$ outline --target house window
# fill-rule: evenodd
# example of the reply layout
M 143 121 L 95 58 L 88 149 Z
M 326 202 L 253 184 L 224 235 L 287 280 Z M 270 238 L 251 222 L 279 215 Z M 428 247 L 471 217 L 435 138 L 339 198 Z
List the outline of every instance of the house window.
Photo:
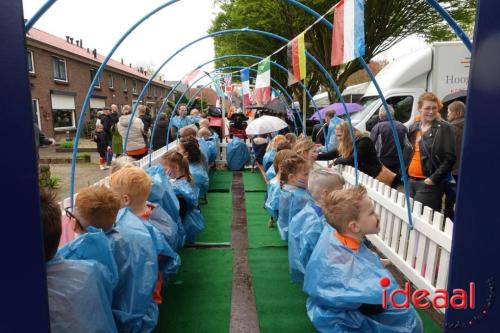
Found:
M 76 121 L 75 120 L 75 104 L 73 95 L 51 94 L 52 110 L 52 114 L 53 126 L 55 131 L 62 131 L 75 128 Z
M 153 97 L 157 97 L 157 90 L 156 86 L 153 86 Z
M 108 88 L 110 89 L 114 89 L 114 79 L 112 73 L 108 73 Z
M 62 58 L 57 57 L 53 57 L 53 75 L 55 80 L 57 80 L 67 82 L 67 81 L 66 60 Z
M 33 74 L 35 73 L 33 57 L 33 52 L 28 50 L 27 55 L 28 71 L 29 73 Z
M 127 92 L 127 79 L 125 78 L 123 78 L 123 91 L 126 92 Z
M 97 69 L 90 69 L 90 83 L 92 83 L 97 72 Z M 100 76 L 94 86 L 96 88 L 100 88 L 101 86 Z
M 134 80 L 132 80 L 132 92 L 133 94 L 137 94 L 138 93 L 137 90 L 137 82 L 134 78 Z
M 37 99 L 32 99 L 32 106 L 33 112 L 36 118 L 38 126 L 38 127 L 41 131 L 41 122 L 40 115 L 39 104 L 39 100 Z

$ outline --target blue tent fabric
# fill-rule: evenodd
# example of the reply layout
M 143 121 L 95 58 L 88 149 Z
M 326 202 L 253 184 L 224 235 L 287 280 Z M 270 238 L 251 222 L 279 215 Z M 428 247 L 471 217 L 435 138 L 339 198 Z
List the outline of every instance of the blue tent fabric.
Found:
M 305 207 L 308 202 L 312 201 L 312 197 L 307 190 L 293 185 L 285 184 L 281 190 L 279 202 L 279 213 L 277 225 L 282 240 L 288 241 L 288 231 L 291 218 L 295 216 L 301 209 Z
M 185 237 L 185 235 L 180 235 L 179 232 L 178 226 L 174 220 L 170 216 L 160 205 L 156 205 L 152 211 L 148 221 L 150 223 L 159 231 L 168 243 L 172 249 L 176 250 L 182 247 L 184 239 L 181 236 Z
M 263 166 L 266 171 L 271 167 L 277 152 L 276 151 L 275 149 L 271 149 L 265 153 L 263 159 Z
M 152 189 L 148 198 L 150 202 L 161 205 L 164 210 L 174 219 L 174 221 L 180 225 L 179 207 L 179 203 L 168 178 L 163 167 L 159 165 L 150 167 L 146 170 L 152 179 L 153 183 Z
M 276 178 L 276 173 L 273 163 L 267 170 L 265 174 L 266 174 L 266 177 L 268 180 L 272 180 L 275 176 Z
M 108 332 L 112 333 L 117 331 L 111 308 L 111 298 L 108 292 L 116 286 L 113 282 L 114 278 L 107 268 L 95 260 L 67 260 L 57 256 L 46 263 L 47 277 L 47 285 L 51 332 L 58 333 L 74 332 L 78 333 L 93 332 Z
M 190 163 L 189 166 L 189 170 L 191 175 L 193 179 L 198 192 L 198 196 L 197 199 L 202 198 L 204 197 L 208 190 L 209 184 L 209 178 L 206 170 L 201 163 Z
M 306 265 L 311 253 L 315 246 L 325 223 L 326 223 L 322 210 L 312 202 L 308 202 L 306 206 L 297 214 L 291 219 L 288 234 L 288 247 L 289 269 L 292 282 L 298 283 L 303 281 Z M 305 248 L 301 248 L 303 244 Z
M 422 323 L 414 308 L 397 309 L 388 304 L 388 308 L 375 314 L 366 315 L 359 309 L 363 305 L 382 305 L 382 288 L 379 282 L 381 278 L 386 277 L 390 279 L 391 284 L 387 289 L 388 294 L 397 287 L 397 283 L 388 270 L 383 267 L 378 256 L 371 251 L 362 242 L 358 251 L 354 252 L 335 237 L 333 229 L 325 227 L 307 265 L 305 275 L 303 290 L 308 294 L 307 306 L 307 313 L 316 329 L 321 332 L 335 333 L 340 332 L 358 332 L 369 333 L 373 332 L 402 333 L 418 333 L 423 332 Z M 397 298 L 403 295 L 397 295 L 396 300 L 399 304 L 403 301 Z
M 198 207 L 198 202 L 197 195 L 192 186 L 187 180 L 183 179 L 179 179 L 172 182 L 173 189 L 177 196 L 183 197 L 186 202 L 186 213 L 184 217 L 182 217 L 182 221 L 186 235 L 186 242 L 190 244 L 194 243 L 196 235 L 203 231 L 204 227 L 204 220 Z
M 250 158 L 250 154 L 247 146 L 245 142 L 241 139 L 235 136 L 227 145 L 227 161 L 228 169 L 233 171 L 237 171 L 243 169 L 248 162 Z
M 265 203 L 265 207 L 271 217 L 276 221 L 278 220 L 279 210 L 279 205 L 281 190 L 279 181 L 275 178 L 269 182 L 266 201 Z

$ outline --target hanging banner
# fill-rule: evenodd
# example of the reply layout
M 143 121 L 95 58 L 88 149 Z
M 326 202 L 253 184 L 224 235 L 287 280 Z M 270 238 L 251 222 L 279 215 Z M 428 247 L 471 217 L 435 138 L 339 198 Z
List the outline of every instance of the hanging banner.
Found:
M 341 0 L 335 8 L 334 13 L 334 27 L 332 37 L 331 66 L 336 66 L 346 63 L 360 57 L 364 56 L 365 52 L 364 12 L 364 0 Z

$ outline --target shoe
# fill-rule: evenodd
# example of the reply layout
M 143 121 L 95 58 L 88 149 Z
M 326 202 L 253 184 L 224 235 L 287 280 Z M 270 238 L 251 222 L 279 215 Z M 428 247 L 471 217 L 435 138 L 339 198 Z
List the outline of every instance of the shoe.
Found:
M 100 170 L 105 170 L 105 166 L 104 165 L 100 165 Z
M 103 167 L 103 170 L 106 170 L 110 168 L 110 166 L 106 165 Z

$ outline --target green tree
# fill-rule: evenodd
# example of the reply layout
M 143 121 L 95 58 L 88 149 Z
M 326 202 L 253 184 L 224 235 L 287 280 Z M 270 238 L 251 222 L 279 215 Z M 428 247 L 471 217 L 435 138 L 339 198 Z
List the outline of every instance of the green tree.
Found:
M 448 39 L 454 35 L 444 32 L 447 26 L 434 10 L 423 0 L 370 0 L 365 2 L 365 60 L 368 64 L 372 58 L 408 36 L 417 34 L 425 37 L 430 41 Z M 314 17 L 283 0 L 216 0 L 222 11 L 214 19 L 209 32 L 235 28 L 249 27 L 275 33 L 291 40 L 315 21 Z M 306 34 L 306 48 L 328 71 L 342 90 L 350 76 L 362 68 L 359 61 L 353 61 L 345 65 L 330 67 L 331 51 L 331 31 L 322 24 L 317 23 Z M 225 34 L 217 37 L 214 42 L 216 56 L 245 53 L 261 56 L 266 56 L 278 50 L 284 44 L 276 40 L 255 34 L 248 33 Z M 475 0 L 452 0 L 442 2 L 454 16 L 465 21 L 466 28 L 470 28 L 475 7 Z M 335 92 L 319 69 L 308 60 L 307 69 L 307 86 L 314 95 L 322 85 L 328 90 L 331 100 L 337 100 Z M 301 2 L 322 14 L 338 1 L 324 0 L 305 0 Z M 254 64 L 256 60 L 245 58 L 234 58 L 216 61 L 216 67 L 236 65 L 247 66 Z M 271 75 L 286 87 L 287 74 L 272 67 Z M 274 60 L 287 67 L 286 48 L 272 56 Z M 302 104 L 302 90 L 295 84 L 288 88 L 290 93 Z M 329 21 L 333 21 L 333 14 L 325 16 Z

